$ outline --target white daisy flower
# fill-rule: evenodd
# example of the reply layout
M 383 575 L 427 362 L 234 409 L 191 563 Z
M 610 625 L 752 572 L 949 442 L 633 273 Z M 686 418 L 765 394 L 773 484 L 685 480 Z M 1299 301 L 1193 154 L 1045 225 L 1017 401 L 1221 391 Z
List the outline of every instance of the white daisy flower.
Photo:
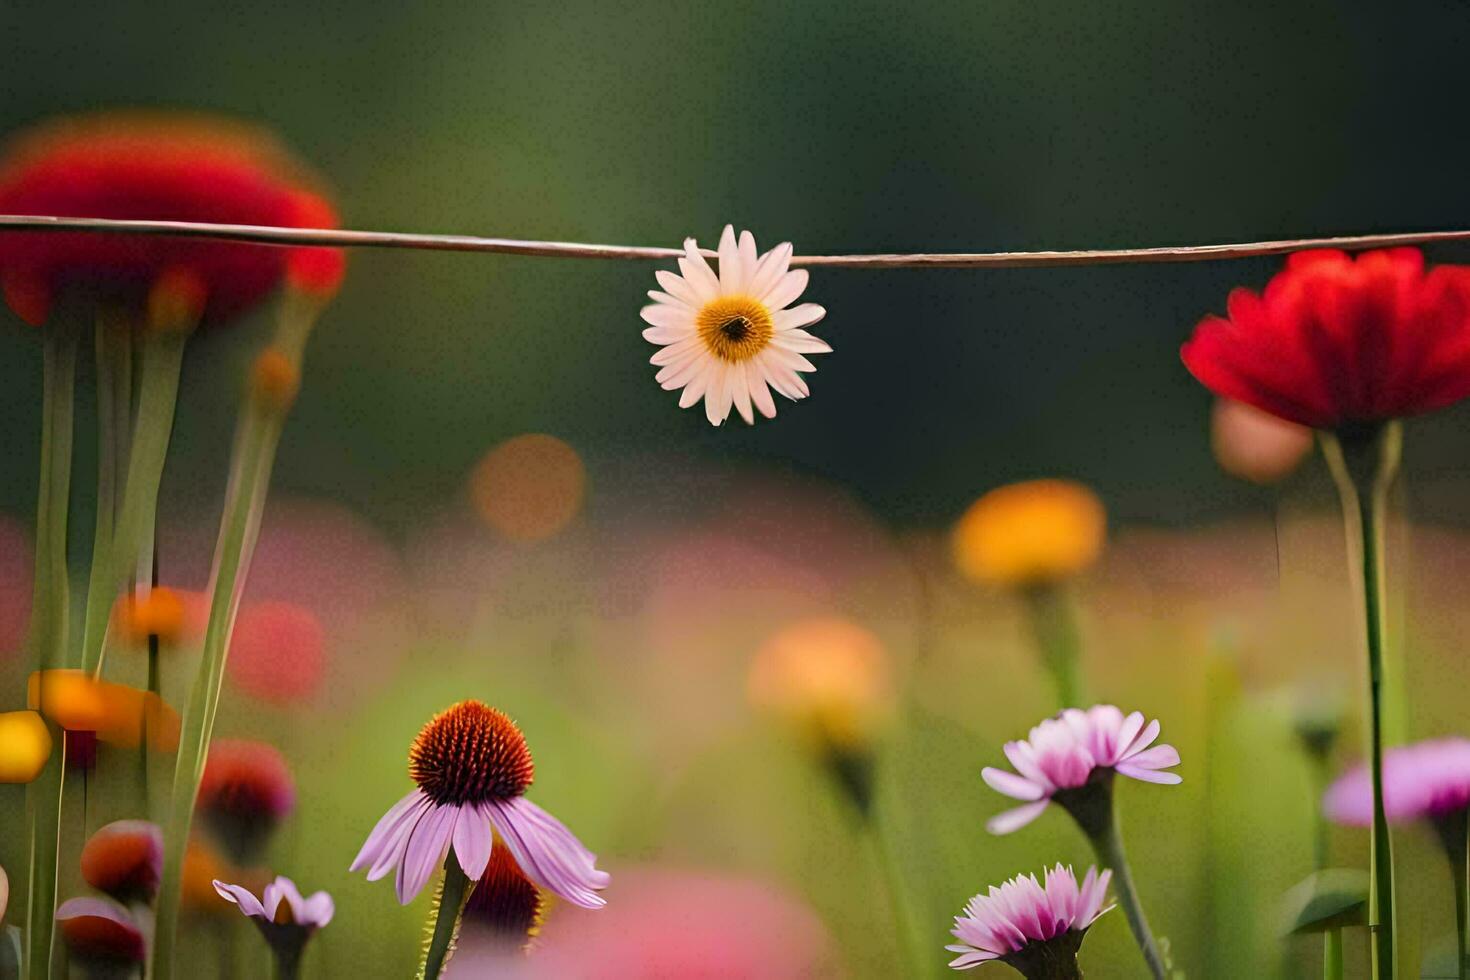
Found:
M 725 226 L 718 250 L 718 276 L 709 266 L 692 238 L 684 240 L 685 256 L 678 260 L 682 276 L 662 269 L 655 274 L 662 289 L 647 293 L 654 303 L 641 309 L 641 318 L 649 324 L 642 337 L 661 348 L 649 360 L 660 369 L 655 378 L 665 390 L 683 389 L 679 403 L 685 409 L 704 399 L 707 419 L 716 426 L 724 422 L 733 406 L 749 425 L 754 423 L 754 410 L 771 419 L 777 412 L 770 388 L 795 401 L 810 394 L 801 373 L 816 371 L 806 354 L 831 352 L 830 345 L 803 329 L 823 319 L 825 308 L 810 302 L 791 307 L 807 287 L 808 272 L 788 268 L 794 249 L 786 242 L 759 256 L 752 233 L 743 230 L 737 240 L 733 227 Z

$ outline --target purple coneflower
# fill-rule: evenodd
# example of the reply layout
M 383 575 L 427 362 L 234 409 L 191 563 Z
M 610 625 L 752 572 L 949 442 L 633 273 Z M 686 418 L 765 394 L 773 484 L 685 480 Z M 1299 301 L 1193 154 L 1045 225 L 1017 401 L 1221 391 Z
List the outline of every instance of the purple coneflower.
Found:
M 994 834 L 1008 834 L 1037 819 L 1053 799 L 1070 810 L 1083 788 L 1103 780 L 1110 781 L 1114 772 L 1142 781 L 1174 785 L 1181 781 L 1179 774 L 1163 771 L 1180 763 L 1178 751 L 1168 744 L 1153 745 L 1161 730 L 1157 719 L 1145 725 L 1144 714 L 1135 711 L 1126 716 L 1113 705 L 1098 705 L 1086 710 L 1070 708 L 1032 728 L 1028 739 L 1006 743 L 1004 751 L 1017 773 L 986 766 L 982 775 L 987 784 L 999 792 L 1027 803 L 994 817 L 986 826 Z
M 213 880 L 213 887 L 220 897 L 238 906 L 241 912 L 252 919 L 276 956 L 281 978 L 296 977 L 304 946 L 316 930 L 330 923 L 335 911 L 334 903 L 328 892 L 319 891 L 304 899 L 293 880 L 279 875 L 265 887 L 259 899 L 245 887 Z
M 1080 886 L 1071 868 L 1058 865 L 1046 870 L 1044 886 L 1033 874 L 1017 876 L 970 899 L 963 915 L 956 917 L 952 934 L 961 941 L 945 948 L 960 955 L 948 965 L 962 971 L 993 960 L 1007 963 L 1030 980 L 1063 980 L 1082 976 L 1075 957 L 1089 926 L 1113 906 L 1102 907 L 1112 872 L 1089 868 Z
M 521 732 L 507 715 L 476 700 L 460 702 L 434 717 L 420 732 L 411 747 L 409 772 L 419 787 L 400 800 L 376 825 L 351 866 L 351 870 L 367 869 L 368 880 L 378 880 L 396 867 L 395 891 L 402 905 L 411 902 L 452 849 L 467 879 L 477 882 L 484 874 L 494 845 L 505 846 L 521 870 L 532 881 L 574 905 L 594 909 L 606 903 L 596 892 L 608 886 L 609 876 L 595 867 L 595 857 L 563 824 L 523 796 L 534 778 L 532 757 Z

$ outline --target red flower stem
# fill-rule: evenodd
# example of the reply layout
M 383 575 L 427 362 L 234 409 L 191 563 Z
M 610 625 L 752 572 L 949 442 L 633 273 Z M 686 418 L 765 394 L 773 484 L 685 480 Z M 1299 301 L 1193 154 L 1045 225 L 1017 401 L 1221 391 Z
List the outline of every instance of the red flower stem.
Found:
M 78 335 L 64 324 L 53 323 L 43 327 L 43 404 L 31 637 L 33 670 L 42 671 L 61 666 L 65 658 L 70 589 L 67 567 L 67 532 L 74 425 L 74 398 Z M 30 836 L 30 855 L 24 960 L 27 976 L 35 980 L 48 976 L 54 951 L 54 920 L 65 762 L 65 733 L 48 723 L 54 748 L 41 775 L 27 787 L 27 812 Z M 37 680 L 38 705 L 44 703 L 44 672 Z
M 100 676 L 103 664 L 104 644 L 111 611 L 119 591 L 144 550 L 144 539 L 151 541 L 159 488 L 173 425 L 183 355 L 188 333 L 176 330 L 151 331 L 144 339 L 139 383 L 140 394 L 129 454 L 126 477 L 111 538 L 99 537 L 95 544 L 87 598 L 82 668 Z
M 1385 628 L 1383 618 L 1384 530 L 1389 490 L 1397 473 L 1401 444 L 1401 427 L 1395 420 L 1366 433 L 1356 433 L 1344 439 L 1332 434 L 1322 434 L 1322 447 L 1341 497 L 1350 554 L 1358 560 L 1364 608 L 1368 658 L 1369 708 L 1368 748 L 1373 800 L 1373 815 L 1370 860 L 1369 928 L 1374 980 L 1391 980 L 1396 974 L 1395 950 L 1396 940 L 1395 890 L 1391 836 L 1386 817 L 1383 794 L 1383 732 Z

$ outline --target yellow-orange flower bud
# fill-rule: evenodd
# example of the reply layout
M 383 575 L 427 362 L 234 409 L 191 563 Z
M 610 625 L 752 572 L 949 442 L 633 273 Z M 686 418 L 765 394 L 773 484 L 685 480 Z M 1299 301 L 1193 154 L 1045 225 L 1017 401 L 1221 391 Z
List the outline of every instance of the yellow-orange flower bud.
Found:
M 113 628 L 118 636 L 128 643 L 138 646 L 146 645 L 150 638 L 156 636 L 163 646 L 174 646 L 196 634 L 202 627 L 201 618 L 190 605 L 197 605 L 195 596 L 182 593 L 174 589 L 162 586 L 153 588 L 142 598 L 130 593 L 120 598 L 114 609 Z
M 202 278 L 191 270 L 175 266 L 164 271 L 153 285 L 147 298 L 147 324 L 149 329 L 161 332 L 187 332 L 197 326 L 203 314 L 207 298 L 207 288 Z
M 28 783 L 35 779 L 43 769 L 52 749 L 52 739 L 43 718 L 36 711 L 24 710 L 0 713 L 0 783 Z M 0 896 L 0 914 L 3 914 L 4 899 Z
M 989 584 L 1020 588 L 1051 584 L 1077 574 L 1093 564 L 1101 554 L 1106 535 L 1106 513 L 1100 501 L 1090 489 L 1073 481 L 1049 479 L 1010 484 L 991 491 L 975 502 L 960 519 L 953 533 L 953 553 L 960 571 L 973 580 Z
M 287 355 L 275 348 L 268 348 L 258 356 L 252 368 L 250 383 L 252 395 L 266 406 L 276 410 L 285 410 L 291 406 L 299 390 L 300 382 L 300 371 Z
M 785 717 L 830 746 L 856 751 L 867 746 L 890 712 L 892 695 L 888 659 L 881 641 L 872 632 L 840 618 L 819 618 L 797 622 L 779 631 L 764 644 L 753 659 L 748 678 L 748 692 L 754 704 Z

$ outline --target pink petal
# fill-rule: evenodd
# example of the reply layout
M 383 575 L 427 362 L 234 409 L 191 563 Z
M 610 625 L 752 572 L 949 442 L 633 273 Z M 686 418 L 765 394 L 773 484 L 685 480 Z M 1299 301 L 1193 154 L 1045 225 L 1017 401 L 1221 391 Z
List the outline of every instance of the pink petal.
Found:
M 454 828 L 453 846 L 461 867 L 469 880 L 478 881 L 484 874 L 491 854 L 493 835 L 490 821 L 479 806 L 468 804 L 462 807 L 460 816 Z
M 1050 799 L 1042 799 L 1004 812 L 992 818 L 986 825 L 988 831 L 995 835 L 1003 835 L 1011 833 L 1035 820 L 1049 805 Z
M 1138 780 L 1152 783 L 1173 785 L 1182 782 L 1182 777 L 1176 773 L 1135 767 L 1128 763 L 1124 763 L 1114 767 L 1118 773 Z
M 982 778 L 992 788 L 1003 794 L 1018 800 L 1027 801 L 1036 801 L 1046 795 L 1044 788 L 1021 776 L 992 767 L 985 767 L 982 771 Z

